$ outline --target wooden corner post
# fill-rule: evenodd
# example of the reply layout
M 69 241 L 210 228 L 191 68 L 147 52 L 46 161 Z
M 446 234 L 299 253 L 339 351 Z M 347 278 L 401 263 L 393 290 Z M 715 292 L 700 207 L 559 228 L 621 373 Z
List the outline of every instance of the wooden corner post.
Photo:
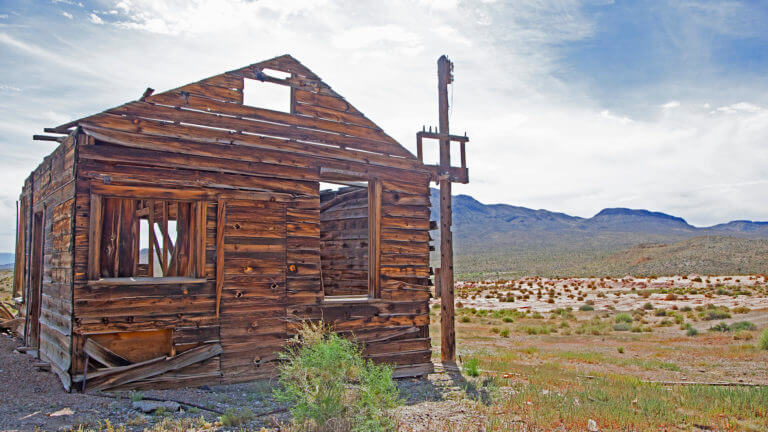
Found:
M 441 295 L 441 362 L 455 362 L 454 288 L 453 261 L 452 230 L 452 209 L 450 167 L 450 150 L 448 104 L 447 86 L 452 82 L 452 75 L 453 63 L 444 55 L 438 59 L 439 128 L 440 138 L 439 150 L 440 156 L 439 182 L 440 192 L 440 227 L 441 245 L 440 249 L 441 259 L 440 287 Z

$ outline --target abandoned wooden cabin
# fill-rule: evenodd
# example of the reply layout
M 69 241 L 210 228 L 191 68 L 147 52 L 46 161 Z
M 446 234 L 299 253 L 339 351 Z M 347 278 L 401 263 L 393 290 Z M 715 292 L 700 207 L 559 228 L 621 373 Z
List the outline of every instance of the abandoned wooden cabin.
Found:
M 45 131 L 62 136 L 36 136 L 60 143 L 25 182 L 20 198 L 15 285 L 25 313 L 24 341 L 28 348 L 49 363 L 65 387 L 89 390 L 172 387 L 247 381 L 274 375 L 277 356 L 300 319 L 323 319 L 339 332 L 353 335 L 363 343 L 366 357 L 397 366 L 396 376 L 420 376 L 432 370 L 429 334 L 430 236 L 429 182 L 436 179 L 436 169 L 421 162 L 293 57 L 285 55 L 157 94 L 148 89 L 140 99 Z M 281 100 L 259 97 L 265 89 L 283 91 Z M 283 106 L 265 110 L 263 102 L 281 102 Z

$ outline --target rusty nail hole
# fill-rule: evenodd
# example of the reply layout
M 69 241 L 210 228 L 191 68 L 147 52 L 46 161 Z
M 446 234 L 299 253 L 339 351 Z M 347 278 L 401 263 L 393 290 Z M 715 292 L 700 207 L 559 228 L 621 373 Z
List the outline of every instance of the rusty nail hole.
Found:
M 271 289 L 273 289 L 273 290 L 278 288 L 278 283 L 274 282 L 271 285 Z
M 237 231 L 238 230 L 242 227 L 237 223 L 234 225 L 234 227 Z
M 236 294 L 236 298 L 238 298 L 242 297 L 243 293 L 244 292 L 238 291 Z

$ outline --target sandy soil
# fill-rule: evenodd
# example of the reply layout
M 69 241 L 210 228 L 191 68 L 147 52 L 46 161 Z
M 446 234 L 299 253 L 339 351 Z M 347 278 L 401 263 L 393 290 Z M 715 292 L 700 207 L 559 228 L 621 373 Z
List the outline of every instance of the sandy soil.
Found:
M 575 278 L 553 279 L 532 277 L 509 281 L 456 282 L 456 305 L 481 309 L 514 309 L 546 312 L 559 308 L 569 307 L 576 308 L 588 301 L 598 310 L 629 311 L 649 301 L 654 307 L 667 309 L 707 305 L 726 306 L 730 308 L 743 306 L 752 309 L 768 309 L 768 295 L 758 295 L 766 289 L 766 279 L 765 275 L 731 276 L 709 276 L 689 275 L 652 278 L 637 278 L 629 276 L 622 278 Z M 717 287 L 732 289 L 738 287 L 750 290 L 755 295 L 742 295 L 734 296 L 717 294 Z M 694 294 L 679 294 L 673 299 L 666 293 L 673 290 L 707 292 Z M 439 303 L 440 299 L 432 299 L 433 304 Z M 514 296 L 514 301 L 502 301 Z M 538 298 L 539 291 L 543 295 Z

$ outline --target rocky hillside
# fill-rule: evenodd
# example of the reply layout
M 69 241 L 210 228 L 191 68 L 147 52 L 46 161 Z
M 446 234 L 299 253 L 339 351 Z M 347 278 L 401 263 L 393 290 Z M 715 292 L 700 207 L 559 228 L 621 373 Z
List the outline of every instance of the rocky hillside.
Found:
M 453 212 L 456 271 L 465 275 L 482 273 L 561 275 L 604 273 L 609 269 L 619 272 L 632 268 L 631 262 L 619 265 L 617 253 L 626 251 L 625 259 L 630 259 L 634 247 L 642 244 L 669 245 L 681 242 L 682 247 L 693 247 L 689 254 L 705 253 L 704 243 L 720 245 L 716 248 L 724 257 L 738 255 L 743 248 L 760 247 L 761 242 L 737 241 L 733 242 L 725 241 L 722 237 L 750 240 L 768 239 L 768 222 L 735 221 L 708 227 L 694 227 L 682 218 L 658 212 L 620 208 L 607 208 L 590 218 L 576 217 L 561 213 L 502 204 L 486 205 L 467 195 L 454 196 Z M 663 266 L 653 265 L 658 271 L 638 266 L 634 271 L 647 271 L 651 273 L 680 273 L 690 266 L 673 260 Z M 716 264 L 711 260 L 702 258 L 696 266 L 699 272 L 708 273 L 706 265 L 712 265 L 712 273 L 721 268 L 740 268 L 737 264 Z M 432 190 L 432 220 L 439 219 L 438 190 Z M 759 268 L 758 262 L 747 257 L 756 255 L 742 254 L 739 259 L 749 261 L 741 267 L 752 269 Z M 684 243 L 697 237 L 718 238 Z M 670 259 L 676 255 L 668 251 L 661 255 Z M 432 234 L 439 247 L 439 231 Z

